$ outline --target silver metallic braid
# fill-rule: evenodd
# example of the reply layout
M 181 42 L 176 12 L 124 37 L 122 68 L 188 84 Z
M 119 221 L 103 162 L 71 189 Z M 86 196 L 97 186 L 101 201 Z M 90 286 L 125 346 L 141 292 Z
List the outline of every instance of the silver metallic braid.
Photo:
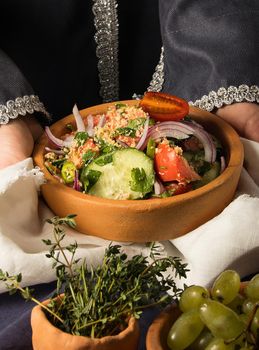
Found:
M 164 81 L 164 49 L 162 46 L 161 51 L 159 62 L 156 67 L 150 83 L 150 85 L 147 90 L 150 91 L 160 92 L 162 89 Z
M 18 97 L 14 100 L 8 100 L 5 105 L 0 104 L 0 125 L 7 124 L 12 120 L 17 118 L 20 116 L 26 116 L 33 115 L 33 113 L 38 112 L 42 113 L 46 117 L 47 121 L 52 119 L 37 95 L 25 95 L 21 97 Z
M 99 79 L 101 85 L 100 94 L 104 102 L 114 101 L 119 99 L 119 75 L 118 52 L 118 28 L 117 5 L 117 0 L 93 0 L 94 4 L 92 9 L 95 17 L 94 20 L 94 24 L 96 29 L 95 40 L 97 45 L 96 52 L 98 60 Z

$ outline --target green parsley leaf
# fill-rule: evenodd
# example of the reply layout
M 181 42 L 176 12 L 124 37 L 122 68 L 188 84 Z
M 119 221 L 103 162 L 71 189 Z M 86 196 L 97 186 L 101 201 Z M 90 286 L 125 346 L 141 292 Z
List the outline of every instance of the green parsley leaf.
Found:
M 96 154 L 96 153 L 91 150 L 89 150 L 83 154 L 82 159 L 85 165 L 86 163 L 88 164 L 93 160 Z
M 102 172 L 95 170 L 91 170 L 93 169 L 88 170 L 87 167 L 85 167 L 81 175 L 81 179 L 80 179 L 83 184 L 85 192 L 86 191 L 88 191 L 98 180 L 102 173 Z
M 75 128 L 74 128 L 72 124 L 68 123 L 67 125 L 66 123 L 66 129 L 70 131 L 74 131 Z
M 142 168 L 133 168 L 131 171 L 131 176 L 132 180 L 130 183 L 131 190 L 145 194 L 151 191 L 152 191 L 153 186 L 153 182 L 148 178 L 144 169 Z
M 114 136 L 123 135 L 123 136 L 134 137 L 136 136 L 136 130 L 132 128 L 128 127 L 119 127 L 121 128 L 117 128 L 114 133 Z
M 78 146 L 82 146 L 89 137 L 87 132 L 77 132 L 75 135 L 74 139 L 75 139 L 78 145 Z
M 105 154 L 101 156 L 94 160 L 94 164 L 95 163 L 100 166 L 103 166 L 107 164 L 112 162 L 113 160 L 113 153 L 108 153 L 110 154 Z
M 117 103 L 116 105 L 115 103 L 115 108 L 118 109 L 127 107 L 126 106 L 126 104 L 121 103 Z
M 138 118 L 130 120 L 127 126 L 128 127 L 132 129 L 136 129 L 135 130 L 139 128 L 139 127 L 144 125 L 146 120 L 145 118 Z
M 95 138 L 95 142 L 98 144 L 100 151 L 101 155 L 102 154 L 106 153 L 104 154 L 110 153 L 116 150 L 117 148 L 116 146 L 106 143 L 105 141 L 101 139 Z
M 57 159 L 53 161 L 52 160 L 52 165 L 54 166 L 58 166 L 56 167 L 61 168 L 63 165 L 66 160 L 67 162 L 67 159 L 65 158 L 59 158 L 61 159 Z

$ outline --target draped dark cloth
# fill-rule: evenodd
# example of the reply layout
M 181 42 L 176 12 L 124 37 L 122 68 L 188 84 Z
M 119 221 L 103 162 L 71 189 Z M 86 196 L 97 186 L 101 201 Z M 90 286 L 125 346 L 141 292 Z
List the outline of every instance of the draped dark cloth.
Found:
M 0 25 L 0 48 L 8 55 L 21 71 L 55 121 L 71 113 L 73 106 L 76 102 L 79 108 L 85 108 L 102 102 L 99 92 L 100 88 L 97 66 L 94 19 L 92 11 L 93 0 L 64 0 L 60 1 L 46 0 L 1 0 L 0 5 L 1 20 Z M 143 94 L 147 88 L 159 59 L 161 48 L 161 41 L 158 11 L 158 0 L 132 0 L 130 1 L 120 1 L 118 7 L 119 31 L 119 55 L 120 99 L 131 99 L 134 93 Z M 0 105 L 6 101 L 6 95 L 2 95 L 3 83 L 9 89 L 11 98 L 21 93 L 13 83 L 5 79 L 4 69 L 0 68 Z
M 213 90 L 217 90 L 221 87 L 238 86 L 242 84 L 253 85 L 259 85 L 259 2 L 255 0 L 208 0 L 204 1 L 194 0 L 160 0 L 160 15 L 161 31 L 165 54 L 165 76 L 164 91 L 192 101 L 199 99 Z

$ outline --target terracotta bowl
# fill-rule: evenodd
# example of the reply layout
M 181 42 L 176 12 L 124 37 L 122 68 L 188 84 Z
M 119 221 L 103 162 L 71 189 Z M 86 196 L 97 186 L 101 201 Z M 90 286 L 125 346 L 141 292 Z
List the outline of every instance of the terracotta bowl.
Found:
M 69 214 L 77 214 L 77 230 L 82 233 L 117 241 L 129 241 L 142 242 L 172 239 L 185 234 L 219 214 L 232 200 L 238 183 L 243 162 L 243 147 L 239 137 L 232 127 L 216 116 L 200 109 L 191 107 L 190 115 L 195 120 L 203 125 L 206 129 L 220 140 L 225 150 L 227 167 L 222 174 L 210 183 L 196 190 L 169 198 L 141 200 L 110 200 L 80 193 L 62 184 L 51 175 L 45 167 L 43 157 L 48 140 L 45 134 L 41 137 L 35 147 L 34 156 L 35 165 L 40 166 L 48 182 L 41 187 L 42 195 L 48 205 L 56 215 L 63 217 Z M 74 123 L 74 117 L 70 115 L 50 126 L 53 134 L 58 137 L 65 133 L 65 128 L 68 123 Z M 81 113 L 84 118 L 89 114 L 95 114 L 104 113 L 111 104 L 107 103 L 82 110 Z M 121 101 L 130 105 L 136 105 L 139 101 Z
M 83 350 L 81 349 L 90 350 L 135 350 L 137 349 L 140 336 L 140 330 L 138 320 L 132 317 L 129 321 L 128 327 L 116 335 L 110 336 L 105 336 L 101 338 L 91 338 L 82 336 L 72 335 L 62 331 L 51 324 L 42 310 L 41 306 L 37 305 L 32 309 L 31 318 L 33 350 Z M 50 302 L 47 300 L 42 303 L 46 305 Z
M 175 303 L 165 308 L 155 319 L 152 323 L 148 330 L 146 338 L 146 350 L 170 350 L 167 344 L 167 337 L 170 330 L 173 324 L 181 314 L 180 310 Z M 240 288 L 240 293 L 242 294 L 247 283 L 248 282 L 242 282 Z

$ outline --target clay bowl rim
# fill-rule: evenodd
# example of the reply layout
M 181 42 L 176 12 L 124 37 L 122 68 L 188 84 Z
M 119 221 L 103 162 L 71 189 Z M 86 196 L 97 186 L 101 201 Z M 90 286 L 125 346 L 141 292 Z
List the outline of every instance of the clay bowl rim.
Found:
M 224 134 L 226 137 L 229 149 L 229 158 L 225 169 L 218 177 L 207 184 L 199 188 L 186 193 L 171 197 L 163 198 L 158 198 L 135 200 L 124 200 L 108 199 L 90 195 L 76 191 L 72 188 L 61 183 L 50 174 L 44 164 L 43 157 L 45 151 L 45 147 L 49 142 L 47 137 L 44 132 L 36 142 L 33 154 L 33 158 L 35 165 L 41 169 L 48 183 L 57 186 L 64 191 L 78 197 L 80 199 L 82 199 L 105 205 L 108 204 L 112 207 L 121 207 L 125 206 L 129 209 L 141 208 L 141 203 L 149 203 L 149 208 L 158 208 L 163 203 L 164 207 L 172 203 L 177 204 L 188 200 L 195 197 L 197 198 L 209 192 L 219 186 L 233 176 L 237 168 L 243 163 L 244 157 L 244 153 L 243 146 L 237 133 L 230 125 L 220 118 L 213 114 L 196 107 L 190 106 L 189 115 L 194 119 L 204 119 L 211 118 L 212 123 L 222 130 L 224 130 Z M 123 100 L 101 104 L 80 110 L 81 115 L 84 117 L 89 114 L 95 114 L 102 113 L 101 111 L 107 110 L 108 107 L 117 103 L 124 103 L 130 105 L 139 105 L 139 100 Z M 53 132 L 57 137 L 62 136 L 55 134 L 55 129 L 61 127 L 63 130 L 68 123 L 74 123 L 73 113 L 50 125 L 50 128 Z

